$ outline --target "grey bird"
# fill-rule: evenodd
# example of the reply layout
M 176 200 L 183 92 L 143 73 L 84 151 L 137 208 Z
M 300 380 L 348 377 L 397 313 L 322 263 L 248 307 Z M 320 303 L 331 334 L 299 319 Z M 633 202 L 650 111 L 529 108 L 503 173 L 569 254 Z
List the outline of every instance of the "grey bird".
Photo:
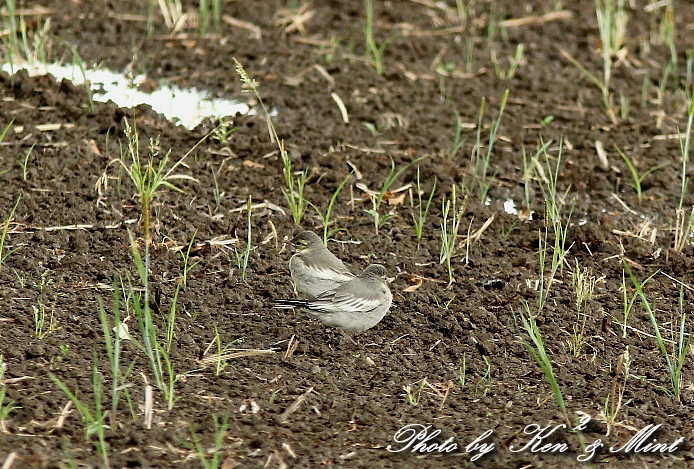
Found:
M 371 264 L 362 273 L 352 279 L 322 293 L 311 299 L 305 300 L 275 299 L 275 308 L 300 308 L 326 325 L 338 328 L 342 332 L 357 332 L 366 330 L 378 324 L 387 313 L 392 303 L 392 294 L 386 282 L 386 270 L 381 264 Z M 351 341 L 351 337 L 345 333 L 347 338 Z
M 326 291 L 335 288 L 341 284 L 355 278 L 355 274 L 350 271 L 346 266 L 325 247 L 320 237 L 311 231 L 303 231 L 295 236 L 291 242 L 298 250 L 289 261 L 289 269 L 298 294 L 306 298 L 313 298 Z

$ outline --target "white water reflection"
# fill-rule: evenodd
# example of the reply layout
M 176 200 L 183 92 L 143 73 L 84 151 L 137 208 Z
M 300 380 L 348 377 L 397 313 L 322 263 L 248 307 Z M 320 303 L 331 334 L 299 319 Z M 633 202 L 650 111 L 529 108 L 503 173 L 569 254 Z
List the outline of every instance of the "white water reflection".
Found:
M 517 211 L 515 203 L 512 199 L 507 199 L 509 200 L 504 201 L 504 209 L 507 214 L 518 215 L 518 211 Z
M 105 102 L 112 101 L 120 107 L 135 107 L 141 104 L 147 104 L 155 111 L 162 114 L 168 119 L 178 123 L 189 129 L 193 128 L 209 117 L 215 118 L 249 113 L 251 109 L 247 104 L 229 99 L 213 98 L 207 92 L 191 88 L 181 88 L 171 85 L 160 86 L 150 93 L 137 89 L 147 78 L 142 74 L 131 79 L 123 75 L 104 69 L 84 69 L 84 75 L 78 65 L 45 64 L 15 64 L 14 69 L 7 63 L 2 65 L 2 70 L 10 74 L 24 68 L 32 76 L 51 74 L 59 81 L 66 79 L 77 85 L 83 84 L 85 80 L 89 81 L 94 101 Z

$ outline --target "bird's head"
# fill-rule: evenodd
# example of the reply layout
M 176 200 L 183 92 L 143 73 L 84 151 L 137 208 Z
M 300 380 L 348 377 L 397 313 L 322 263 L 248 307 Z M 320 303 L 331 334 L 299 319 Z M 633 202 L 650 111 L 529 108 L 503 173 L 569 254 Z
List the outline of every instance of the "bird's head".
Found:
M 371 264 L 363 271 L 362 275 L 377 278 L 386 279 L 387 275 L 387 272 L 384 266 L 379 264 Z
M 318 244 L 322 244 L 320 237 L 311 231 L 303 231 L 298 234 L 291 240 L 291 244 L 298 249 L 306 249 Z

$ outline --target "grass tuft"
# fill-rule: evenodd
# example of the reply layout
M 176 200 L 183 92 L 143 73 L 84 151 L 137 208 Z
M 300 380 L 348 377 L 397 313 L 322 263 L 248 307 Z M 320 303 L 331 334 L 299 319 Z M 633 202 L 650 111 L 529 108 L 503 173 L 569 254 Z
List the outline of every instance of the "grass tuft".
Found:
M 643 290 L 643 285 L 659 272 L 657 272 L 648 277 L 644 282 L 640 283 L 633 274 L 627 262 L 623 260 L 623 267 L 631 279 L 633 284 L 645 310 L 649 317 L 654 330 L 657 344 L 666 361 L 668 374 L 670 379 L 670 388 L 674 397 L 679 401 L 681 397 L 682 385 L 682 371 L 686 355 L 689 349 L 690 339 L 690 335 L 685 332 L 686 315 L 684 312 L 684 294 L 682 284 L 680 284 L 680 312 L 679 329 L 675 343 L 672 352 L 668 352 L 665 342 L 662 337 L 659 325 L 655 313 L 655 309 L 648 300 Z
M 448 275 L 449 284 L 453 283 L 453 270 L 451 261 L 457 247 L 457 238 L 461 220 L 467 205 L 467 196 L 459 203 L 456 194 L 456 186 L 453 184 L 451 199 L 444 198 L 442 205 L 441 244 L 439 260 L 440 264 L 446 264 Z

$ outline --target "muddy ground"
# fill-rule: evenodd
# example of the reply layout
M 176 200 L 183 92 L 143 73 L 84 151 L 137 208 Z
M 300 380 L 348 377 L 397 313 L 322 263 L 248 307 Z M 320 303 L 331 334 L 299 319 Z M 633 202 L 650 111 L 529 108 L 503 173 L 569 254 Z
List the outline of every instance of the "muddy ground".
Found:
M 355 171 L 334 205 L 329 248 L 357 272 L 373 261 L 384 264 L 393 278 L 394 305 L 383 321 L 349 345 L 340 334 L 301 313 L 272 309 L 272 298 L 293 296 L 286 264 L 293 251 L 287 241 L 301 229 L 321 230 L 322 222 L 312 208 L 295 227 L 283 193 L 282 165 L 263 116 L 233 116 L 226 139 L 207 135 L 220 122 L 211 120 L 190 132 L 142 106 L 132 110 L 98 102 L 91 111 L 85 89 L 47 77 L 0 74 L 0 125 L 13 121 L 0 147 L 0 218 L 9 222 L 0 269 L 0 351 L 6 364 L 0 458 L 7 468 L 106 467 L 97 435 L 51 376 L 60 380 L 95 416 L 94 355 L 97 381 L 103 383 L 104 441 L 110 467 L 200 467 L 195 437 L 213 458 L 216 420 L 229 419 L 217 451 L 220 467 L 580 467 L 577 457 L 599 438 L 604 444 L 591 461 L 599 467 L 689 467 L 694 459 L 691 436 L 694 432 L 692 349 L 685 352 L 679 400 L 675 395 L 650 317 L 637 297 L 623 334 L 623 265 L 627 265 L 644 287 L 672 361 L 681 313 L 692 314 L 692 245 L 673 249 L 682 170 L 679 134 L 686 129 L 694 33 L 694 9 L 687 1 L 673 1 L 674 53 L 660 38 L 667 3 L 627 2 L 626 41 L 614 62 L 610 88 L 612 119 L 597 88 L 567 55 L 602 79 L 601 45 L 593 2 L 474 1 L 464 2 L 395 1 L 374 1 L 374 38 L 383 48 L 381 74 L 365 52 L 365 4 L 358 1 L 222 1 L 222 23 L 201 37 L 195 24 L 197 2 L 183 2 L 186 16 L 172 33 L 158 4 L 135 1 L 62 0 L 18 3 L 32 38 L 50 18 L 49 60 L 71 60 L 64 43 L 73 45 L 86 65 L 147 74 L 151 82 L 199 87 L 219 96 L 247 99 L 231 58 L 237 58 L 256 81 L 295 170 L 308 172 L 305 197 L 323 211 L 343 178 Z M 133 184 L 113 160 L 126 148 L 125 120 L 136 126 L 144 158 L 150 138 L 159 138 L 160 157 L 170 149 L 173 162 L 194 148 L 178 171 L 196 179 L 174 181 L 183 191 L 162 190 L 153 201 L 150 300 L 160 341 L 164 344 L 166 317 L 175 301 L 176 315 L 169 355 L 175 377 L 172 409 L 155 383 L 133 306 L 120 296 L 120 311 L 134 340 L 122 340 L 120 399 L 115 413 L 110 411 L 113 379 L 98 307 L 102 302 L 112 327 L 114 286 L 138 299 L 142 290 L 130 250 L 130 232 L 144 253 L 140 209 Z M 542 311 L 537 313 L 538 248 L 547 226 L 542 183 L 551 172 L 523 165 L 523 150 L 531 159 L 545 141 L 552 168 L 560 161 L 557 192 L 565 220 L 575 200 L 566 238 L 568 252 Z M 527 425 L 554 426 L 566 421 L 546 379 L 521 341 L 530 339 L 519 322 L 526 301 L 534 313 L 572 424 L 585 414 L 593 418 L 580 433 L 559 430 L 545 441 L 566 446 L 549 452 L 521 450 L 531 437 L 522 433 Z M 394 213 L 376 232 L 365 187 L 378 192 L 393 165 L 399 169 L 423 156 L 394 181 L 392 189 L 415 184 L 418 166 L 425 201 L 437 181 L 421 244 L 415 240 L 412 217 L 418 211 L 416 192 L 406 189 L 404 201 L 380 207 L 380 214 Z M 470 189 L 457 240 L 471 240 L 452 257 L 453 283 L 439 261 L 443 200 L 464 192 L 461 183 Z M 488 198 L 470 181 L 480 105 L 485 100 L 480 136 L 483 155 L 506 88 L 510 92 L 491 154 Z M 454 451 L 416 454 L 393 440 L 399 429 L 414 424 L 441 430 L 435 441 Z M 245 282 L 236 261 L 247 236 L 244 206 L 249 195 L 257 206 L 251 216 L 252 248 Z M 667 442 L 666 452 L 616 451 L 641 430 L 660 425 L 643 443 Z M 578 314 L 572 271 L 594 278 L 595 292 Z M 200 361 L 216 354 L 215 335 L 229 351 L 252 351 L 214 365 Z M 609 432 L 604 413 L 606 400 L 623 390 L 623 401 Z M 643 178 L 641 198 L 615 145 L 634 163 L 638 174 L 658 168 Z M 493 451 L 471 462 L 478 449 L 465 447 L 489 429 Z M 503 210 L 507 199 L 533 211 L 532 220 Z M 584 323 L 584 345 L 574 354 L 567 342 Z M 194 236 L 186 282 L 181 250 Z M 509 64 L 520 43 L 525 49 L 514 75 Z M 555 232 L 549 228 L 547 257 L 552 258 Z M 688 214 L 694 199 L 686 189 L 682 205 Z M 349 122 L 345 122 L 332 92 L 344 102 Z M 146 409 L 147 386 L 154 386 L 152 410 Z M 617 364 L 628 347 L 629 371 Z M 631 299 L 636 289 L 626 276 L 626 295 Z M 42 329 L 34 321 L 43 310 L 46 319 Z M 456 112 L 462 122 L 456 149 Z

